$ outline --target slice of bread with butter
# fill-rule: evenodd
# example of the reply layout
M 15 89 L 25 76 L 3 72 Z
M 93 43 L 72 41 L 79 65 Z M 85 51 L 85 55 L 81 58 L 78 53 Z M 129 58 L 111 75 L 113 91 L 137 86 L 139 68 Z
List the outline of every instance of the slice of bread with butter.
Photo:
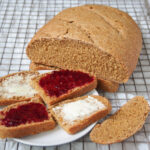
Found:
M 106 116 L 111 110 L 111 105 L 107 99 L 103 97 L 99 96 L 92 95 L 90 96 L 84 96 L 72 99 L 62 102 L 61 102 L 50 107 L 50 111 L 60 126 L 66 131 L 70 134 L 74 134 L 79 131 L 83 129 L 89 125 L 102 118 Z
M 24 101 L 28 101 L 32 98 L 38 96 L 38 92 L 30 86 L 30 82 L 31 78 L 35 77 L 39 74 L 38 72 L 28 71 L 23 71 L 21 72 L 13 73 L 0 78 L 0 105 L 7 105 L 12 104 L 18 102 Z

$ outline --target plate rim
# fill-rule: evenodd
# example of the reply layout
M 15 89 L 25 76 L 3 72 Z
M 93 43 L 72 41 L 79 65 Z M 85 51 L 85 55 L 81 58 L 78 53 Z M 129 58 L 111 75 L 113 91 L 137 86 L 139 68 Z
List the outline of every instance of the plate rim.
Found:
M 11 138 L 15 141 L 26 145 L 33 146 L 43 147 L 47 146 L 45 147 L 52 146 L 58 146 L 70 143 L 71 142 L 73 142 L 81 138 L 89 133 L 94 127 L 97 123 L 98 121 L 92 124 L 86 128 L 83 130 L 85 130 L 89 127 L 91 128 L 87 130 L 88 131 L 83 134 L 84 135 L 78 136 L 72 140 L 68 140 L 67 142 L 61 142 L 58 144 L 46 144 L 40 145 L 42 144 L 37 144 L 30 142 L 24 141 L 18 138 Z

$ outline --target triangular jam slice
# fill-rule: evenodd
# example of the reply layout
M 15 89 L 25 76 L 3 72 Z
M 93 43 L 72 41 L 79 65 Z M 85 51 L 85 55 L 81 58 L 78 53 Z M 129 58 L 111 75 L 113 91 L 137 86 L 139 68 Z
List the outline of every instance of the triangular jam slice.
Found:
M 0 137 L 3 138 L 13 138 L 36 134 L 45 131 L 50 130 L 54 128 L 56 124 L 51 115 L 47 110 L 45 106 L 39 98 L 36 98 L 36 101 L 35 99 L 30 101 L 30 102 L 25 101 L 10 105 L 6 107 L 2 110 L 0 112 Z
M 32 79 L 31 83 L 33 87 L 37 90 L 40 96 L 42 97 L 46 104 L 50 105 L 66 99 L 71 98 L 77 97 L 90 91 L 95 88 L 96 88 L 97 84 L 97 81 L 95 77 L 88 74 L 80 71 L 65 70 L 62 70 L 58 71 L 53 71 L 53 72 L 40 75 Z

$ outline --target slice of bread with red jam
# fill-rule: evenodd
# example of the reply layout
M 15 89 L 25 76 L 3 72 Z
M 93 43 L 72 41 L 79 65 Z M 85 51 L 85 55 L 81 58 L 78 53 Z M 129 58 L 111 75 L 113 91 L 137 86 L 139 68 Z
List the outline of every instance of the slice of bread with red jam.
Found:
M 72 98 L 77 97 L 86 93 L 90 91 L 95 88 L 96 88 L 97 84 L 97 81 L 95 77 L 83 72 L 79 71 L 64 70 L 60 70 L 58 71 L 54 71 L 50 73 L 43 74 L 36 77 L 31 80 L 31 85 L 37 90 L 39 94 L 43 99 L 47 105 L 51 105 L 63 100 L 70 98 Z
M 51 115 L 47 110 L 45 106 L 39 98 L 34 99 L 29 102 L 26 102 L 26 101 L 13 104 L 6 107 L 0 111 L 0 138 L 13 138 L 22 137 L 30 135 L 33 135 L 41 132 L 50 130 L 54 128 L 56 124 Z
M 97 89 L 101 90 L 105 92 L 117 92 L 118 88 L 119 88 L 119 84 L 115 82 L 111 81 L 105 80 L 98 78 L 97 81 Z M 34 62 L 31 62 L 30 65 L 30 69 L 31 71 L 46 70 L 61 70 L 61 69 L 57 67 L 44 65 L 42 64 L 38 64 Z

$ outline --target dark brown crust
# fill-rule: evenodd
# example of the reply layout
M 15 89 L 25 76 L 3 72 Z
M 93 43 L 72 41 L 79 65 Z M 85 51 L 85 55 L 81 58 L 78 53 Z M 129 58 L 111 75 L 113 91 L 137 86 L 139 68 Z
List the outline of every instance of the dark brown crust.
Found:
M 108 100 L 105 98 L 104 97 L 91 95 L 93 97 L 97 99 L 103 103 L 106 107 L 105 109 L 98 112 L 97 112 L 81 121 L 80 120 L 76 122 L 73 124 L 69 124 L 65 123 L 65 125 L 62 117 L 61 117 L 52 110 L 55 106 L 60 106 L 60 105 L 68 103 L 73 101 L 77 101 L 77 100 L 86 98 L 88 96 L 84 96 L 72 99 L 56 104 L 51 107 L 50 106 L 50 111 L 54 117 L 57 121 L 60 126 L 70 134 L 75 134 L 75 133 L 80 131 L 86 127 L 104 117 L 110 112 L 112 107 L 111 106 Z
M 119 84 L 114 82 L 100 79 L 96 80 L 98 81 L 97 84 L 98 84 L 97 89 L 99 89 L 105 92 L 116 92 L 118 90 L 119 86 Z M 56 67 L 50 66 L 39 64 L 32 62 L 30 64 L 30 70 L 34 71 L 43 70 L 59 70 L 61 69 Z
M 117 92 L 119 87 L 119 84 L 115 82 L 105 80 L 99 79 L 98 80 L 98 88 L 97 86 L 98 89 L 103 91 L 106 92 Z
M 30 101 L 32 97 L 31 98 L 19 97 L 13 97 L 15 98 L 10 99 L 12 98 L 7 99 L 3 99 L 1 100 L 0 98 L 0 106 L 3 106 L 13 104 L 19 102 L 26 101 Z
M 50 119 L 50 120 L 38 123 L 35 123 L 31 125 L 32 124 L 28 125 L 23 125 L 19 127 L 13 128 L 0 127 L 0 137 L 3 138 L 17 138 L 26 136 L 31 135 L 37 134 L 41 132 L 47 131 L 53 129 L 55 127 L 55 123 L 54 120 Z
M 111 144 L 115 143 L 120 142 L 128 138 L 134 134 L 142 128 L 144 124 L 147 117 L 148 117 L 148 113 L 150 112 L 150 107 L 148 103 L 144 98 L 145 97 L 137 96 L 135 97 L 129 101 L 119 109 L 116 113 L 100 124 L 97 124 L 93 129 L 90 134 L 90 139 L 94 142 L 100 144 Z M 109 120 L 109 123 L 112 122 L 112 125 L 118 118 L 117 114 L 120 114 L 123 116 L 119 119 L 124 119 L 125 115 L 125 113 L 128 113 L 127 111 L 121 114 L 123 110 L 126 107 L 130 108 L 130 104 L 136 100 L 140 102 L 138 103 L 142 103 L 140 104 L 145 107 L 144 111 L 146 112 L 140 112 L 143 113 L 143 116 L 139 123 L 135 122 L 137 126 L 132 127 L 129 131 L 131 132 L 126 131 L 127 130 L 125 125 L 124 129 L 125 133 L 123 135 L 119 134 L 119 138 L 118 139 L 114 139 L 109 131 L 106 130 L 107 128 L 101 130 L 101 127 L 105 125 L 105 128 Z M 130 122 L 134 123 L 134 117 L 138 117 L 136 115 L 140 114 L 139 113 L 137 109 L 137 114 L 134 110 L 134 114 L 130 114 L 130 115 L 134 115 L 132 119 L 128 120 L 127 123 Z M 109 137 L 105 137 L 105 139 L 107 138 L 107 140 L 106 140 L 102 139 L 104 138 L 102 134 L 98 132 L 100 132 L 101 131 L 105 132 L 109 132 L 108 134 L 112 137 L 109 138 Z M 120 126 L 122 126 L 121 121 L 123 120 L 120 120 L 120 124 L 114 129 L 115 130 L 114 132 L 117 136 L 118 133 L 116 132 L 120 132 L 121 133 L 119 125 Z M 109 124 L 108 128 L 111 128 L 111 124 Z M 100 134 L 100 140 L 97 135 Z M 133 106 L 137 105 L 136 104 L 132 105 Z M 132 112 L 128 112 L 130 113 Z M 112 130 L 113 132 L 113 128 Z
M 48 73 L 40 75 L 39 76 L 34 78 L 31 80 L 31 84 L 33 87 L 34 88 L 38 91 L 39 94 L 47 105 L 51 105 L 66 99 L 77 97 L 86 93 L 90 91 L 95 88 L 96 88 L 97 84 L 97 81 L 95 77 L 94 76 L 94 80 L 92 82 L 88 83 L 87 84 L 82 86 L 83 87 L 72 89 L 74 90 L 69 90 L 68 93 L 62 95 L 58 97 L 51 97 L 45 93 L 45 91 L 39 86 L 39 82 L 40 78 L 46 75 Z
M 0 97 L 0 106 L 13 104 L 14 103 L 24 101 L 30 101 L 31 99 L 32 98 L 40 96 L 37 94 L 33 97 L 31 97 L 27 98 L 23 96 L 19 97 L 15 97 L 15 96 L 11 98 L 6 98 L 2 97 L 2 94 Z M 18 72 L 6 75 L 6 76 L 0 78 L 0 85 L 1 87 L 1 83 L 7 78 L 11 76 L 13 76 L 17 74 L 20 75 L 33 74 L 37 74 L 38 76 L 39 73 L 35 71 L 21 71 L 23 72 Z
M 14 138 L 23 137 L 28 135 L 32 135 L 42 132 L 47 131 L 53 129 L 56 125 L 56 124 L 52 117 L 50 113 L 49 114 L 49 120 L 46 120 L 42 122 L 29 123 L 24 125 L 20 125 L 16 127 L 6 127 L 2 125 L 0 125 L 0 138 Z M 4 108 L 2 111 L 7 111 L 12 108 L 15 108 L 20 105 L 32 102 L 41 103 L 42 103 L 42 100 L 40 98 L 34 99 L 34 98 L 29 102 L 23 102 L 17 103 L 10 105 L 9 106 Z M 1 115 L 0 118 L 2 117 Z

